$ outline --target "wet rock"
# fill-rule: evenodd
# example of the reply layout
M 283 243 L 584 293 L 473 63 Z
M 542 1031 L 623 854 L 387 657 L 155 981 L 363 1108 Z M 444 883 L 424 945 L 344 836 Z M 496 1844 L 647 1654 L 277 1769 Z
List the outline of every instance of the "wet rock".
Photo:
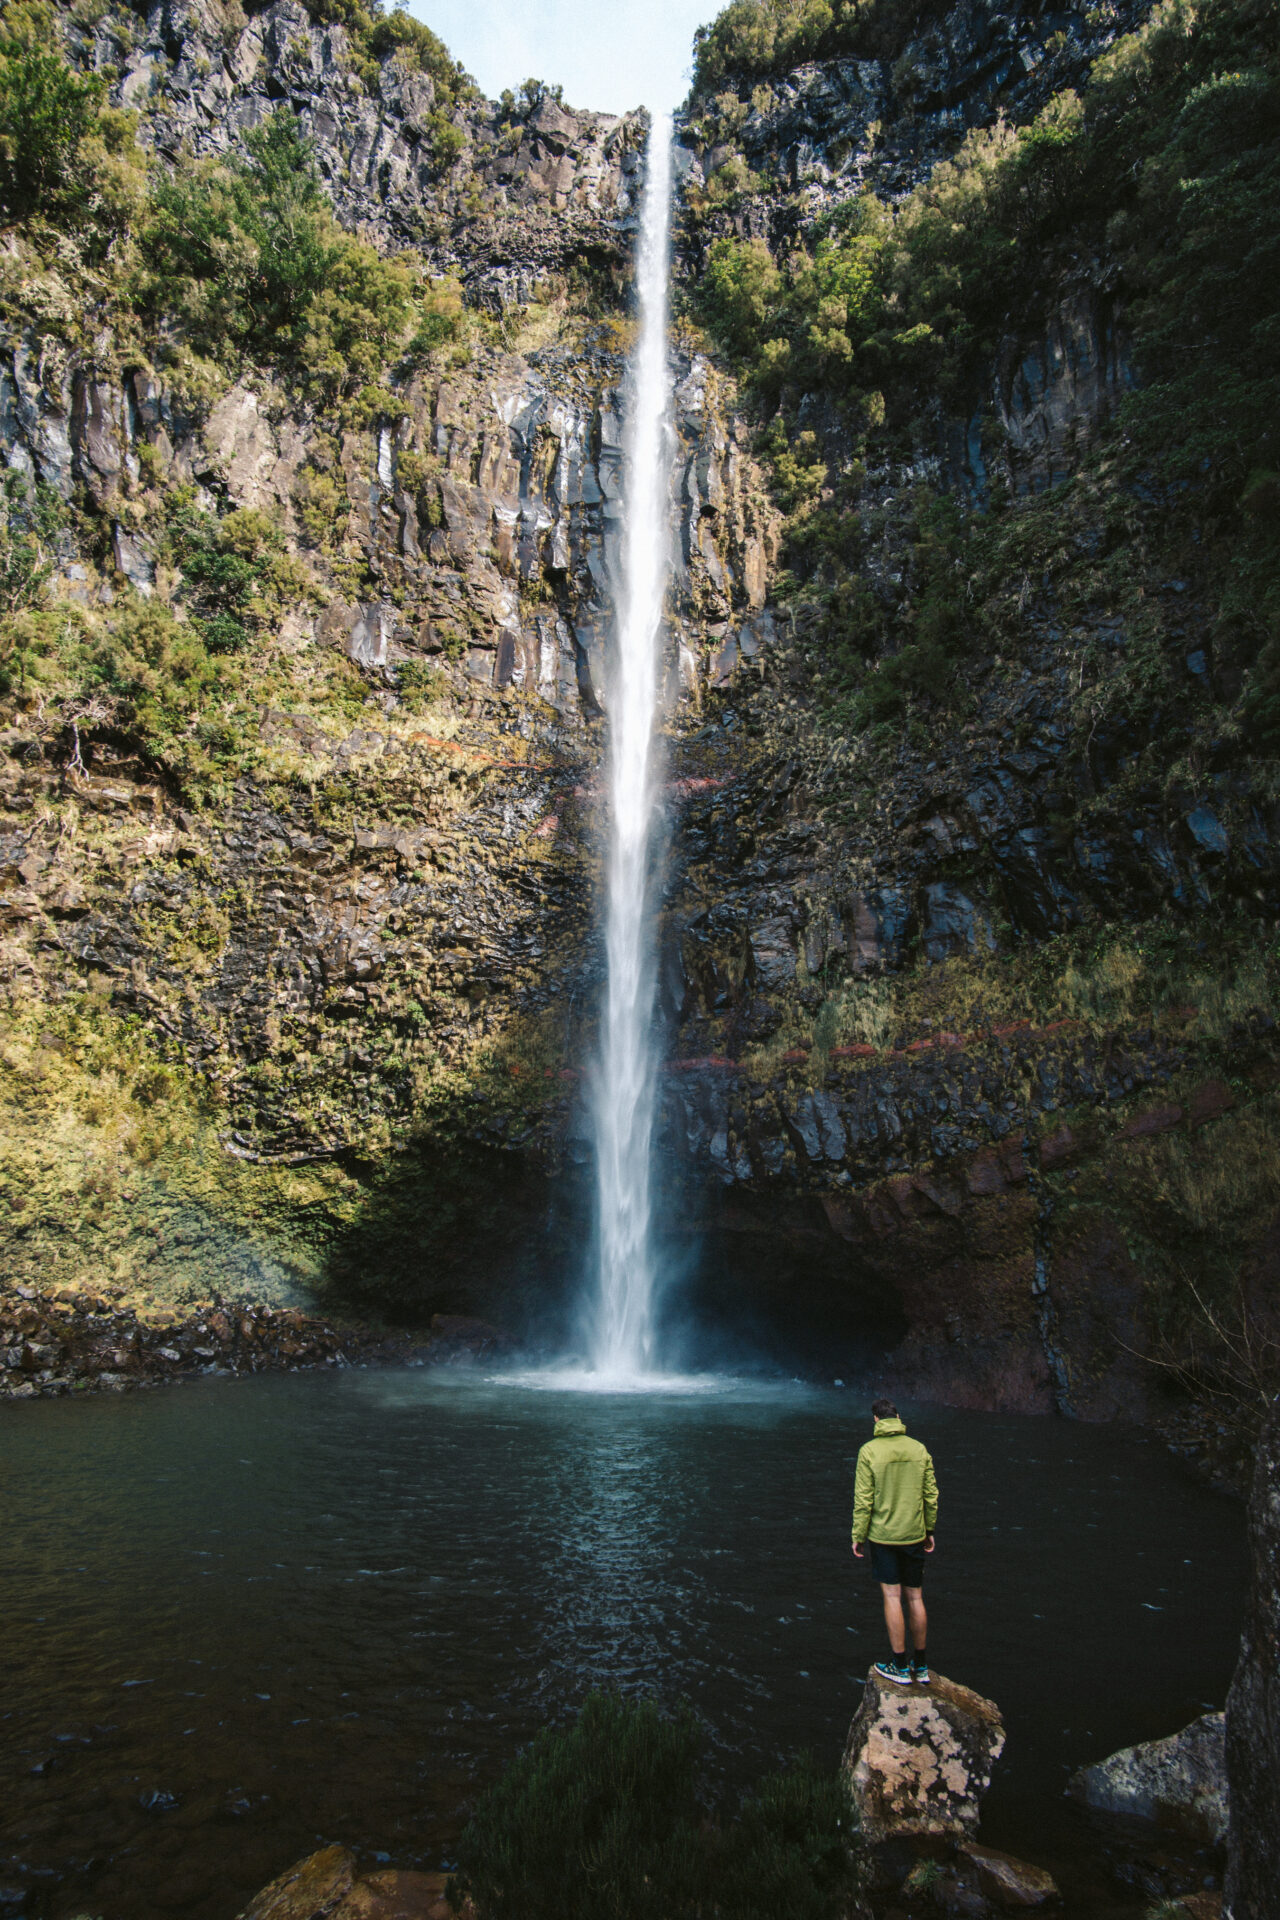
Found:
M 1226 1764 L 1230 1793 L 1229 1860 L 1223 1911 L 1233 1920 L 1263 1920 L 1275 1910 L 1276 1889 L 1280 1886 L 1280 1410 L 1274 1407 L 1257 1447 L 1249 1510 L 1250 1580 L 1240 1657 L 1228 1697 L 1226 1716 Z
M 1068 1784 L 1069 1795 L 1096 1810 L 1151 1822 L 1217 1845 L 1226 1839 L 1228 1816 L 1224 1713 L 1218 1712 L 1203 1716 L 1177 1734 L 1119 1751 L 1105 1760 L 1076 1771 Z
M 342 1846 L 333 1846 L 308 1857 L 277 1878 L 244 1909 L 238 1920 L 449 1920 L 452 1912 L 445 1894 L 446 1874 L 385 1870 L 356 1878 L 354 1854 Z
M 348 1848 L 335 1845 L 322 1850 L 296 1864 L 274 1880 L 244 1908 L 237 1920 L 331 1920 L 355 1885 L 355 1857 Z
M 1006 1739 L 998 1706 L 974 1692 L 938 1675 L 926 1686 L 903 1688 L 879 1681 L 873 1670 L 868 1675 L 862 1705 L 851 1726 L 843 1764 L 864 1837 L 872 1843 L 914 1837 L 966 1838 L 978 1825 L 981 1800 Z
M 1039 1908 L 1061 1897 L 1051 1873 L 1000 1851 L 969 1842 L 959 1849 L 959 1855 L 975 1869 L 980 1890 L 998 1907 L 1011 1910 Z
M 453 1913 L 445 1894 L 448 1876 L 442 1873 L 385 1870 L 366 1876 L 358 1881 L 336 1912 L 335 1920 L 452 1920 Z

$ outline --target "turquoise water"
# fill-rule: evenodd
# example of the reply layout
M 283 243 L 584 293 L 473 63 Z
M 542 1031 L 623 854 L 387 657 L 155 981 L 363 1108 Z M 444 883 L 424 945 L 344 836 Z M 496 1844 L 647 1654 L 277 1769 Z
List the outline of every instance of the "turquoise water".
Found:
M 448 1380 L 409 1371 L 210 1382 L 152 1394 L 0 1408 L 0 1618 L 0 1913 L 230 1920 L 250 1893 L 315 1845 L 340 1840 L 404 1866 L 444 1864 L 470 1799 L 513 1750 L 598 1684 L 688 1698 L 707 1719 L 725 1783 L 740 1783 L 800 1746 L 837 1763 L 868 1663 L 883 1651 L 877 1589 L 847 1547 L 853 1458 L 868 1426 L 852 1394 L 799 1388 L 612 1397 Z M 1242 1512 L 1191 1484 L 1156 1442 L 1067 1423 L 917 1408 L 910 1421 L 934 1451 L 942 1494 L 939 1549 L 928 1570 L 934 1665 L 1001 1702 L 1009 1744 L 987 1806 L 986 1835 L 1084 1884 L 1079 1820 L 1060 1799 L 1068 1771 L 1127 1742 L 1168 1732 L 1223 1699 L 1233 1660 L 1244 1565 Z

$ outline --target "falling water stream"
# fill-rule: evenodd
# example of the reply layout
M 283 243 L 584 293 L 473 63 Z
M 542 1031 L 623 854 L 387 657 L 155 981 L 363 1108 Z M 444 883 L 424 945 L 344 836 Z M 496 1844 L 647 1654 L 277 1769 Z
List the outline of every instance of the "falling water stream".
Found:
M 654 752 L 660 640 L 669 571 L 668 512 L 672 442 L 668 340 L 669 219 L 672 125 L 666 116 L 654 116 L 650 129 L 637 275 L 639 332 L 630 375 L 625 477 L 622 582 L 615 661 L 609 693 L 610 751 L 610 817 L 605 916 L 607 978 L 593 1100 L 598 1210 L 598 1280 L 590 1343 L 593 1371 L 599 1384 L 633 1384 L 652 1375 L 655 1363 L 655 1277 L 650 1166 L 655 1086 L 653 1023 L 656 975 L 651 853 L 657 800 Z

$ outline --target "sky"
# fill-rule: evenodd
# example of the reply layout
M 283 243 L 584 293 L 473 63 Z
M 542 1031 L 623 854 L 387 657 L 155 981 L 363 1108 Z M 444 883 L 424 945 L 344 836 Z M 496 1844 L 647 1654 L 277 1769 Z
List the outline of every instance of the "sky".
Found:
M 618 114 L 642 105 L 657 110 L 677 106 L 687 92 L 694 29 L 713 20 L 724 0 L 409 0 L 409 11 L 434 29 L 491 99 L 531 76 L 562 87 L 567 105 Z

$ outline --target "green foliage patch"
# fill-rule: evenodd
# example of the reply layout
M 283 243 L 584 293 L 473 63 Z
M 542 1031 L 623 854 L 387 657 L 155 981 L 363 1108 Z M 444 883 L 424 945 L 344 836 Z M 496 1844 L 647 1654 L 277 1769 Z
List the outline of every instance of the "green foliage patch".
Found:
M 1278 0 L 1166 0 L 1096 63 L 1084 92 L 1059 93 L 1028 126 L 977 129 L 895 209 L 868 195 L 842 204 L 775 260 L 761 241 L 721 234 L 710 243 L 697 312 L 730 357 L 768 422 L 759 441 L 789 520 L 784 588 L 804 600 L 830 697 L 860 689 L 845 719 L 871 725 L 943 698 L 970 623 L 954 599 L 959 566 L 936 563 L 935 539 L 912 541 L 913 606 L 905 613 L 880 605 L 857 578 L 865 460 L 901 457 L 937 432 L 921 414 L 933 395 L 953 419 L 973 416 L 1002 336 L 1042 324 L 1045 297 L 1084 251 L 1114 262 L 1141 382 L 1122 407 L 1122 438 L 1094 473 L 1133 506 L 1142 501 L 1170 572 L 1194 568 L 1209 588 L 1217 653 L 1245 679 L 1241 712 L 1257 745 L 1280 749 L 1280 26 Z M 736 0 L 703 44 L 708 59 L 722 40 L 773 60 L 801 28 L 805 55 L 831 50 L 841 14 L 819 32 L 816 13 L 789 0 Z M 1007 524 L 1000 532 L 965 528 L 969 575 L 986 571 L 986 554 L 1018 542 Z M 796 430 L 818 399 L 827 410 L 828 431 Z M 1045 532 L 1035 508 L 1026 508 L 1032 548 Z M 1135 513 L 1119 506 L 1104 517 L 1126 520 L 1131 541 Z
M 96 125 L 106 93 L 106 82 L 98 74 L 78 75 L 43 40 L 49 17 L 40 10 L 13 8 L 0 31 L 0 213 L 9 221 L 22 221 L 37 213 L 68 216 L 83 210 L 88 186 L 78 164 L 85 142 Z
M 244 138 L 248 155 L 181 166 L 157 186 L 139 243 L 144 264 L 135 285 L 139 303 L 156 326 L 177 318 L 197 350 L 219 360 L 236 351 L 277 362 L 327 399 L 352 394 L 379 380 L 388 359 L 402 346 L 414 317 L 420 272 L 415 258 L 387 258 L 340 229 L 319 183 L 312 147 L 289 108 L 281 108 Z
M 730 80 L 742 83 L 785 72 L 802 62 L 844 55 L 866 58 L 891 58 L 919 25 L 945 11 L 945 0 L 732 0 L 711 24 L 696 31 L 692 97 L 696 102 Z
M 63 504 L 54 490 L 40 483 L 31 486 L 20 473 L 10 469 L 0 482 L 0 613 L 10 614 L 38 605 L 53 571 L 52 544 L 64 523 Z
M 314 583 L 302 565 L 287 553 L 284 535 L 265 513 L 255 509 L 235 510 L 220 519 L 199 509 L 189 488 L 173 493 L 165 522 L 165 550 L 182 573 L 184 597 L 203 642 L 212 654 L 241 652 L 290 605 L 316 597 Z
M 845 1911 L 857 1886 L 849 1806 L 842 1782 L 806 1761 L 762 1781 L 731 1822 L 713 1824 L 703 1786 L 706 1734 L 688 1708 L 666 1716 L 653 1702 L 594 1693 L 569 1727 L 544 1730 L 481 1799 L 459 1845 L 459 1873 L 450 1890 L 456 1904 L 469 1895 L 481 1920 L 621 1920 L 679 1920 L 716 1912 L 730 1920 L 771 1920 L 782 1910 L 800 1920 L 834 1920 Z

